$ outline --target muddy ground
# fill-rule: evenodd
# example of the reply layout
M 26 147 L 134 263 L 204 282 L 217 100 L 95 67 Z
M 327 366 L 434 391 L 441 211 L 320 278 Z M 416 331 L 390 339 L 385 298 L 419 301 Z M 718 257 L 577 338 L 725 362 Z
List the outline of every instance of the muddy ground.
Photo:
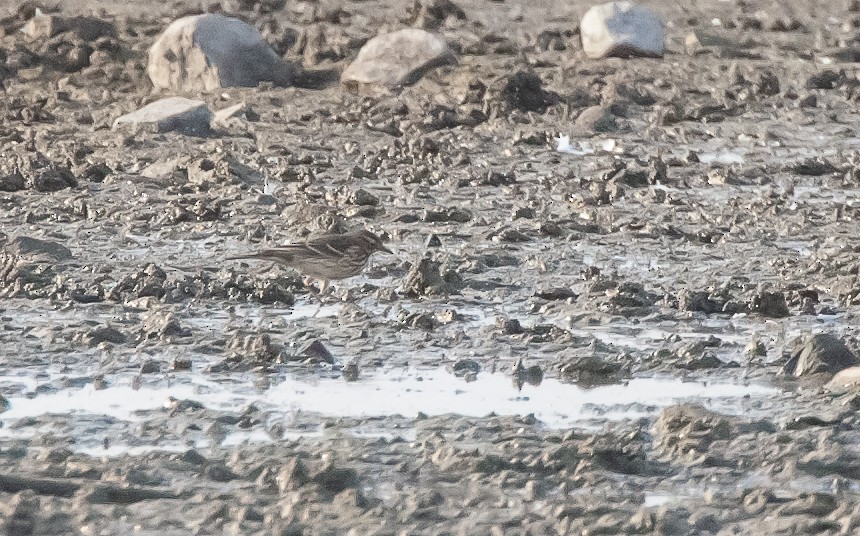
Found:
M 70 33 L 34 43 L 18 31 L 37 6 L 3 0 L 0 49 L 0 239 L 0 388 L 9 408 L 0 418 L 0 517 L 6 534 L 591 534 L 856 534 L 860 529 L 858 397 L 824 390 L 827 375 L 797 381 L 779 373 L 803 333 L 829 332 L 854 348 L 860 291 L 857 255 L 859 10 L 857 2 L 649 2 L 667 21 L 668 52 L 663 59 L 583 59 L 576 25 L 588 2 L 458 0 L 463 17 L 394 1 L 330 2 L 64 2 L 39 6 L 65 15 L 94 14 L 113 25 L 117 35 L 90 41 Z M 231 89 L 202 96 L 214 110 L 245 102 L 245 111 L 207 137 L 110 131 L 114 118 L 155 99 L 145 75 L 146 49 L 171 19 L 203 10 L 224 11 L 257 25 L 276 50 L 310 69 L 342 69 L 369 36 L 415 23 L 442 32 L 459 51 L 459 61 L 394 94 L 354 95 L 339 87 Z M 289 270 L 223 260 L 225 256 L 356 226 L 385 234 L 395 255 L 377 255 L 363 276 L 337 283 L 333 294 L 319 297 Z M 571 136 L 572 151 L 558 152 L 558 136 Z

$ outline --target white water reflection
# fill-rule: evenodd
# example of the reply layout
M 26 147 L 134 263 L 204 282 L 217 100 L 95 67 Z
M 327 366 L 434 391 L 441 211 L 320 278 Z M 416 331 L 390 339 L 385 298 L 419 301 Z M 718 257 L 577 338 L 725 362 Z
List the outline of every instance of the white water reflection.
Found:
M 722 411 L 742 413 L 749 398 L 766 398 L 778 392 L 767 386 L 723 383 L 708 384 L 677 379 L 644 378 L 589 389 L 547 378 L 539 386 L 525 385 L 521 391 L 514 386 L 511 378 L 505 374 L 480 373 L 475 381 L 467 382 L 442 369 L 393 369 L 365 374 L 357 382 L 347 382 L 335 376 L 307 378 L 284 377 L 272 382 L 272 387 L 263 391 L 255 389 L 250 375 L 224 383 L 197 376 L 174 376 L 171 383 L 161 380 L 135 389 L 129 384 L 116 384 L 98 391 L 91 385 L 56 392 L 8 398 L 12 408 L 0 416 L 5 425 L 21 419 L 49 414 L 86 414 L 101 415 L 125 421 L 134 421 L 143 418 L 142 412 L 172 408 L 171 399 L 193 400 L 212 410 L 235 411 L 252 404 L 270 416 L 285 418 L 298 412 L 330 417 L 351 417 L 360 418 L 399 415 L 404 416 L 454 414 L 479 417 L 493 413 L 499 415 L 533 415 L 550 428 L 590 427 L 595 419 L 602 422 L 653 415 L 661 408 L 680 401 L 695 400 L 718 406 Z M 234 437 L 230 443 L 261 440 L 265 434 L 255 432 L 243 437 Z

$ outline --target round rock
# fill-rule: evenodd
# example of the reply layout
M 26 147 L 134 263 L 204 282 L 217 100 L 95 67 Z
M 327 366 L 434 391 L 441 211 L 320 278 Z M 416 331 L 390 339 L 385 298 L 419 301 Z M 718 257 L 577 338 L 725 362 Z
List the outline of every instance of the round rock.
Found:
M 183 92 L 210 91 L 225 87 L 254 87 L 263 82 L 271 82 L 284 86 L 291 84 L 296 71 L 295 67 L 278 56 L 269 46 L 258 31 L 241 20 L 217 14 L 206 14 L 180 18 L 169 25 L 150 48 L 147 72 L 155 88 Z
M 396 87 L 415 83 L 429 70 L 435 67 L 456 62 L 456 56 L 442 36 L 420 29 L 410 28 L 376 36 L 367 42 L 359 52 L 356 58 L 344 71 L 340 80 L 349 90 L 356 91 L 369 87 Z
M 600 58 L 609 56 L 628 57 L 633 56 L 662 57 L 664 49 L 664 31 L 661 19 L 655 12 L 631 2 L 610 2 L 590 7 L 581 20 L 580 27 L 583 49 L 589 58 Z
M 856 390 L 860 385 L 860 366 L 852 366 L 839 371 L 826 386 L 829 390 L 837 392 L 843 392 L 851 390 Z

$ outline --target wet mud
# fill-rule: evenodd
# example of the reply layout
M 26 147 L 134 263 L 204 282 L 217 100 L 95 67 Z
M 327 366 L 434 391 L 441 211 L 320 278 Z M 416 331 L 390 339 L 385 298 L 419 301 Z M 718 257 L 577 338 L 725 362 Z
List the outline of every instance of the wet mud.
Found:
M 854 534 L 860 531 L 858 396 L 857 385 L 828 383 L 838 371 L 857 362 L 858 266 L 857 231 L 860 156 L 856 3 L 738 2 L 645 2 L 666 20 L 667 52 L 663 58 L 585 59 L 577 30 L 586 2 L 394 2 L 115 2 L 91 1 L 54 4 L 0 2 L 0 393 L 0 520 L 5 534 L 534 534 Z M 272 48 L 311 73 L 295 87 L 228 88 L 196 96 L 216 112 L 241 104 L 204 135 L 111 129 L 115 119 L 156 99 L 145 72 L 147 48 L 170 21 L 202 10 L 236 15 L 259 29 Z M 416 83 L 398 90 L 355 94 L 333 78 L 376 33 L 409 26 L 439 31 L 457 52 L 457 62 L 429 69 Z M 357 226 L 382 234 L 395 254 L 375 256 L 365 272 L 321 295 L 292 270 L 224 258 Z M 20 31 L 38 9 L 76 19 L 49 38 L 30 39 Z

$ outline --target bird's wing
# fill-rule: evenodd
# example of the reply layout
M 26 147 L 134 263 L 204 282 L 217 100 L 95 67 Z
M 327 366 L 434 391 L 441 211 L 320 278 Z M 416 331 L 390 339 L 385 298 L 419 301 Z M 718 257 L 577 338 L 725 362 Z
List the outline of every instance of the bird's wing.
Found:
M 266 249 L 255 253 L 244 255 L 228 257 L 227 260 L 254 259 L 281 261 L 289 262 L 293 257 L 298 249 L 300 249 L 304 246 L 296 245 L 290 245 L 281 247 Z
M 354 239 L 348 235 L 327 235 L 308 240 L 305 244 L 305 247 L 322 257 L 326 257 L 338 259 L 351 254 L 352 249 L 356 247 Z

